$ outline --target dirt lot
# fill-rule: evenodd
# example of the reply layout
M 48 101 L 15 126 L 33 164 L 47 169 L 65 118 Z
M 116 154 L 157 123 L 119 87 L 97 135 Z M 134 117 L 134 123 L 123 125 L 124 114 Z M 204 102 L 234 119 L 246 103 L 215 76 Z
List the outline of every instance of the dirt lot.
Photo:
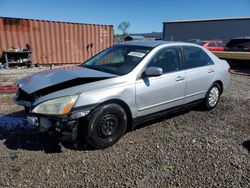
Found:
M 250 76 L 231 75 L 231 88 L 222 96 L 217 108 L 209 112 L 205 112 L 195 108 L 187 111 L 169 116 L 160 120 L 141 125 L 137 130 L 127 133 L 115 146 L 102 150 L 91 150 L 82 143 L 77 146 L 63 145 L 52 138 L 39 134 L 37 130 L 24 122 L 22 112 L 17 112 L 22 109 L 13 104 L 9 94 L 0 95 L 0 150 L 0 187 L 55 187 L 138 187 L 250 187 Z M 4 75 L 0 72 L 2 80 Z

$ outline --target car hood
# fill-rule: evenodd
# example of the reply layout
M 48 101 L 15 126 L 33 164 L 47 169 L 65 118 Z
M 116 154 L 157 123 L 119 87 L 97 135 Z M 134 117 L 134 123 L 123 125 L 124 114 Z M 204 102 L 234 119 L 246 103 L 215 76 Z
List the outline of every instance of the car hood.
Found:
M 29 76 L 26 77 L 17 81 L 17 83 L 21 89 L 28 93 L 29 94 L 39 90 L 42 90 L 46 88 L 52 88 L 52 90 L 56 90 L 54 89 L 57 85 L 58 86 L 58 90 L 66 88 L 72 86 L 88 83 L 118 76 L 113 74 L 103 72 L 96 70 L 91 69 L 78 66 L 70 66 L 72 67 L 67 67 L 56 69 L 43 71 L 39 73 Z

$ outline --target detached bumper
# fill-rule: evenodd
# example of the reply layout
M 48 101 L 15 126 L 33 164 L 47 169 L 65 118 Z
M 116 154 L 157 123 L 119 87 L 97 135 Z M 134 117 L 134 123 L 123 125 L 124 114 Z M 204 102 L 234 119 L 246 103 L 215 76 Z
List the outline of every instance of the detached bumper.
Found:
M 78 134 L 78 120 L 59 120 L 58 122 L 57 120 L 55 127 L 55 131 L 57 131 L 61 136 L 61 140 L 67 142 L 72 142 L 76 141 Z
M 26 117 L 26 121 L 31 125 L 39 127 L 40 131 L 41 132 L 56 133 L 56 135 L 58 135 L 61 141 L 68 142 L 72 142 L 76 141 L 78 133 L 78 120 L 66 119 L 60 119 L 44 117 L 39 117 L 31 115 L 27 115 Z

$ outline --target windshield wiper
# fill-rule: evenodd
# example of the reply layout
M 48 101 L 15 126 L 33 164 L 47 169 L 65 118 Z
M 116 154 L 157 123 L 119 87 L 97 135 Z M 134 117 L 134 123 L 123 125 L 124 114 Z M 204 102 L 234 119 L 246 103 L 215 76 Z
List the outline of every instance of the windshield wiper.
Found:
M 88 68 L 91 69 L 96 70 L 107 73 L 112 74 L 119 75 L 121 75 L 116 72 L 109 70 L 108 70 L 101 66 L 86 65 L 82 65 L 82 67 Z
M 83 65 L 83 67 L 96 70 L 104 72 L 106 71 L 103 71 L 103 68 L 97 66 L 89 65 Z

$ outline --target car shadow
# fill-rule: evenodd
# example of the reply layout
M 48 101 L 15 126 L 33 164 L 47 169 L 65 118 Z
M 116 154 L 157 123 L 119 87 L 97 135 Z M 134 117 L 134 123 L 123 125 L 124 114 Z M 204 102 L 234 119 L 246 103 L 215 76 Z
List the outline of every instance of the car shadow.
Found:
M 249 153 L 250 151 L 250 140 L 246 140 L 248 141 L 244 141 L 242 144 L 243 147 L 247 150 L 248 150 Z
M 16 112 L 4 115 L 0 115 L 0 140 L 2 140 L 4 144 L 8 149 L 15 150 L 21 149 L 25 150 L 36 151 L 42 151 L 46 153 L 62 153 L 62 147 L 65 147 L 67 149 L 85 151 L 94 149 L 88 144 L 84 138 L 82 138 L 78 141 L 74 143 L 62 143 L 58 137 L 44 133 L 40 133 L 39 128 L 29 125 L 25 120 L 25 115 L 23 111 L 18 111 L 20 112 Z M 195 110 L 199 108 L 190 108 L 190 109 L 172 113 L 170 114 L 159 117 L 156 119 L 148 121 L 144 123 L 139 124 L 132 130 L 127 131 L 126 134 L 135 130 L 137 130 L 151 125 L 162 121 L 168 119 L 188 113 L 191 110 Z
M 164 115 L 158 117 L 152 120 L 147 121 L 139 124 L 137 125 L 136 126 L 133 130 L 126 132 L 128 133 L 134 130 L 142 129 L 143 128 L 163 121 L 166 120 L 176 117 L 183 115 L 191 111 L 191 110 L 195 110 L 197 109 L 198 111 L 198 108 L 191 108 L 189 109 L 182 110 L 180 111 L 174 112 Z
M 246 76 L 250 76 L 250 70 L 242 69 L 233 69 L 232 73 L 237 75 Z
M 14 150 L 22 149 L 26 150 L 37 151 L 43 151 L 46 153 L 58 153 L 62 152 L 61 147 L 61 145 L 59 141 L 56 137 L 49 136 L 46 134 L 40 133 L 37 127 L 34 127 L 28 124 L 25 120 L 25 116 L 23 111 L 19 111 L 17 112 L 16 112 L 4 115 L 0 115 L 0 140 L 3 140 L 4 145 L 9 149 Z
M 231 67 L 233 75 L 234 74 L 244 76 L 250 76 L 250 61 L 244 61 L 234 60 L 230 60 L 232 61 L 228 61 Z

